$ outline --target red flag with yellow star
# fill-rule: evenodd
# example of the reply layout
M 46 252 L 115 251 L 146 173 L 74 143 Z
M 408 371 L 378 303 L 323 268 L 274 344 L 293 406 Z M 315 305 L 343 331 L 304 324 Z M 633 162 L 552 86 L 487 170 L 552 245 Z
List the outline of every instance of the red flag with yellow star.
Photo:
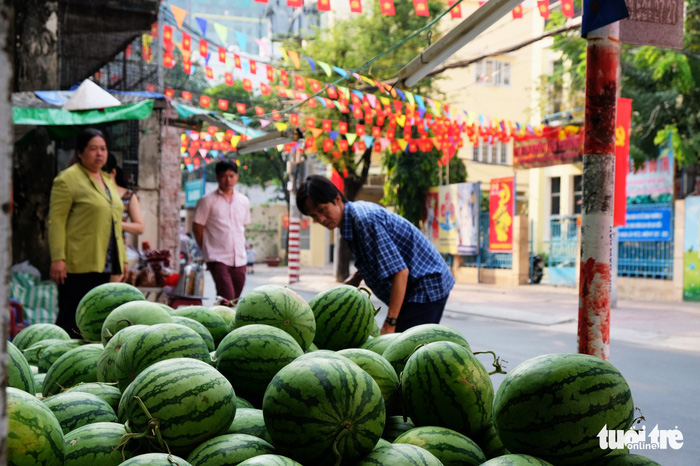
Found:
M 200 106 L 205 107 L 203 108 L 208 108 L 210 104 L 210 98 L 209 96 L 201 95 L 199 100 Z
M 512 15 L 513 19 L 521 19 L 523 16 L 523 9 L 522 5 L 517 5 L 512 11 Z
M 204 39 L 200 39 L 199 42 L 199 51 L 201 56 L 205 58 L 208 56 L 208 48 L 207 41 Z
M 288 72 L 285 70 L 280 70 L 280 80 L 285 87 L 289 87 L 289 81 Z
M 254 60 L 250 59 L 249 62 L 250 70 L 251 74 L 257 74 L 257 64 Z
M 192 50 L 191 49 L 191 36 L 188 34 L 183 32 L 182 35 L 182 46 L 183 50 L 188 51 Z
M 450 9 L 451 18 L 453 19 L 462 18 L 461 9 L 461 4 L 456 6 L 451 10 Z M 448 3 L 450 7 L 455 4 L 459 0 L 449 0 L 449 3 Z
M 218 47 L 218 48 L 219 61 L 222 63 L 226 63 L 226 49 L 222 47 Z
M 169 44 L 172 43 L 172 27 L 168 25 L 164 25 L 163 39 L 165 44 Z
M 225 83 L 230 86 L 234 84 L 233 76 L 231 72 L 226 72 L 225 75 Z
M 287 5 L 288 7 L 299 8 L 303 7 L 303 0 L 287 0 Z
M 538 0 L 537 3 L 539 12 L 541 16 L 545 19 L 549 19 L 550 15 L 549 0 Z
M 242 69 L 241 60 L 240 56 L 238 54 L 234 54 L 234 64 L 236 68 Z
M 247 109 L 245 104 L 241 103 L 236 103 L 236 110 L 238 113 L 245 114 Z
M 362 5 L 360 0 L 350 0 L 350 8 L 351 12 L 356 13 L 362 13 Z
M 213 70 L 211 67 L 207 66 L 206 68 L 205 66 L 205 73 L 207 78 L 210 79 L 214 79 Z
M 574 9 L 573 0 L 561 0 L 561 3 L 560 1 L 562 12 L 565 17 L 572 18 L 574 17 Z
M 320 11 L 331 11 L 330 0 L 318 0 L 317 6 L 317 10 Z
M 380 0 L 380 10 L 382 14 L 386 15 L 395 16 L 395 9 L 394 0 Z
M 219 99 L 218 102 L 218 108 L 224 111 L 228 110 L 229 105 L 229 101 L 223 99 Z
M 427 0 L 413 0 L 414 8 L 416 15 L 421 16 L 429 16 L 429 10 Z

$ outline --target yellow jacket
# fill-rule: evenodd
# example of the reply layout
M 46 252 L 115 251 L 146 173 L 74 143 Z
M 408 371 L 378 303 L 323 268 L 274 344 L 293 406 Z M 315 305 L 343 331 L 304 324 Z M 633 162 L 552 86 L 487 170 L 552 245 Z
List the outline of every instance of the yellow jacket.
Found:
M 65 260 L 68 273 L 100 273 L 104 271 L 108 247 L 113 226 L 119 263 L 113 264 L 113 273 L 118 274 L 126 260 L 125 248 L 122 237 L 122 223 L 123 204 L 115 185 L 106 174 L 101 173 L 102 178 L 111 195 L 111 201 L 105 191 L 79 162 L 59 173 L 54 180 L 51 192 L 48 227 L 51 261 Z

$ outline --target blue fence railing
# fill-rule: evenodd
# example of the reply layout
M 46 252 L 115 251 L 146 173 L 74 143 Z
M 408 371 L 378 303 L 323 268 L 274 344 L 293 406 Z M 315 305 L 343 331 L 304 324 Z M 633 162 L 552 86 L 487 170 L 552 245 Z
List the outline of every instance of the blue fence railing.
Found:
M 618 255 L 618 276 L 669 280 L 673 280 L 674 218 L 674 212 L 671 208 L 670 235 L 670 241 L 646 242 L 619 242 Z M 667 205 L 650 204 L 646 205 L 627 205 L 627 211 L 641 211 L 663 207 L 667 207 Z
M 479 225 L 479 239 L 480 251 L 478 255 L 473 255 L 469 256 L 465 255 L 461 256 L 461 267 L 478 267 L 492 269 L 512 269 L 512 253 L 493 253 L 489 251 L 489 212 L 480 212 Z

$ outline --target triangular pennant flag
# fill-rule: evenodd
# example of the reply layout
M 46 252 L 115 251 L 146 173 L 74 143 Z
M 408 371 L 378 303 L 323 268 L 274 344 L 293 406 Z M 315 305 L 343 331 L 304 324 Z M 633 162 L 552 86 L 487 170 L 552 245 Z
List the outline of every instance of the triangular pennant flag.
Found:
M 316 67 L 315 62 L 312 58 L 305 56 L 303 58 L 307 61 L 312 70 L 316 70 Z
M 296 69 L 300 69 L 301 64 L 300 62 L 300 58 L 298 52 L 290 50 L 287 50 L 287 54 L 292 62 Z
M 237 146 L 241 139 L 242 138 L 241 135 L 233 135 L 231 139 L 231 146 L 235 148 Z
M 275 47 L 280 53 L 282 57 L 285 62 L 289 62 L 289 57 L 288 57 L 286 49 L 279 47 Z
M 276 125 L 278 131 L 282 131 L 286 130 L 289 126 L 288 124 L 280 122 L 278 122 L 274 125 Z
M 356 139 L 357 138 L 357 134 L 353 133 L 348 133 L 345 135 L 350 146 L 351 145 L 352 145 Z
M 261 127 L 264 128 L 270 125 L 271 123 L 271 121 L 266 119 L 260 119 Z
M 402 150 L 405 150 L 407 148 L 408 144 L 408 142 L 404 139 L 397 139 L 397 141 L 400 146 Z
M 266 42 L 262 39 L 255 38 L 255 40 L 259 47 L 259 54 L 262 55 L 266 56 L 270 56 L 270 52 L 269 47 L 268 47 Z
M 309 128 L 314 137 L 315 138 L 317 138 L 325 131 L 321 128 Z
M 196 20 L 202 32 L 202 36 L 206 37 L 206 33 L 208 24 L 207 20 L 200 17 L 195 17 Z
M 236 38 L 240 48 L 241 52 L 244 52 L 246 49 L 248 37 L 247 35 L 241 32 L 237 31 L 235 31 Z
M 187 11 L 182 8 L 172 5 L 170 5 L 171 10 L 175 18 L 178 28 L 182 29 L 183 24 L 185 18 L 187 14 Z
M 332 66 L 332 68 L 335 72 L 339 74 L 345 78 L 349 78 L 349 73 L 345 70 L 341 68 L 334 66 Z
M 408 101 L 413 105 L 415 104 L 414 97 L 414 96 L 411 92 L 405 91 L 405 96 Z
M 376 96 L 373 94 L 366 94 L 367 99 L 371 107 L 374 108 L 376 107 Z
M 242 117 L 241 115 L 241 120 L 244 124 L 244 125 L 248 126 L 253 121 L 252 118 L 248 117 L 243 115 Z
M 329 132 L 329 136 L 334 142 L 337 137 L 338 137 L 340 133 L 336 131 L 331 131 Z
M 364 96 L 364 95 L 361 91 L 357 90 L 352 90 L 352 93 L 359 97 L 360 100 L 362 100 Z
M 227 44 L 228 31 L 227 27 L 221 24 L 215 22 L 214 27 L 215 31 L 223 44 Z
M 331 75 L 332 74 L 330 65 L 320 61 L 317 61 L 317 63 L 324 71 L 327 75 L 329 78 Z
M 375 138 L 371 136 L 364 136 L 363 139 L 367 147 L 371 147 L 375 144 L 374 143 Z

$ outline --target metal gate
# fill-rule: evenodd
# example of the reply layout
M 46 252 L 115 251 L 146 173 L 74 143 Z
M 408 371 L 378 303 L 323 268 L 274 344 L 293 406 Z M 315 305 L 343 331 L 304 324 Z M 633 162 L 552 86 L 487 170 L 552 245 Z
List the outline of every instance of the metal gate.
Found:
M 576 285 L 576 259 L 579 252 L 578 247 L 578 239 L 577 216 L 552 216 L 550 219 L 550 247 L 548 264 L 549 270 L 549 283 L 553 285 L 575 287 Z

